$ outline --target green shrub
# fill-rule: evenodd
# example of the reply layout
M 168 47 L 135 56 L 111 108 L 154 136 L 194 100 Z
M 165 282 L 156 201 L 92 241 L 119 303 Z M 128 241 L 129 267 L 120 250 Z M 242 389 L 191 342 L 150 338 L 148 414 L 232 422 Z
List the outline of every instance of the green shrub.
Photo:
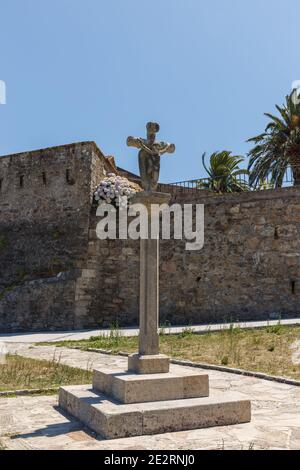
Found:
M 284 332 L 282 331 L 284 330 L 282 325 L 279 323 L 276 325 L 275 325 L 267 327 L 266 331 L 271 334 L 274 334 L 279 335 Z
M 221 360 L 221 364 L 225 366 L 227 366 L 229 364 L 229 360 L 228 356 L 223 356 Z

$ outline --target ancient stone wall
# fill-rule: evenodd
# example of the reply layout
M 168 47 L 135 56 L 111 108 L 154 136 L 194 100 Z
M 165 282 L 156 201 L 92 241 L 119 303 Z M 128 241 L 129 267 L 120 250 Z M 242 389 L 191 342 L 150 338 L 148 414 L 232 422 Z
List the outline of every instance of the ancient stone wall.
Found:
M 184 203 L 205 203 L 205 245 L 201 251 L 186 251 L 184 241 L 162 241 L 160 249 L 161 259 L 160 294 L 160 314 L 162 323 L 181 324 L 263 319 L 299 316 L 300 282 L 300 189 L 289 188 L 220 196 L 200 197 L 199 192 L 180 193 L 173 197 L 173 202 Z M 137 241 L 100 241 L 96 239 L 94 230 L 96 222 L 96 218 L 91 218 L 89 267 L 91 279 L 85 289 L 86 300 L 91 316 L 91 321 L 106 326 L 117 322 L 121 325 L 137 324 L 138 310 L 138 297 L 139 249 Z
M 92 202 L 92 194 L 98 182 L 109 170 L 107 160 L 94 143 L 82 143 L 0 158 L 0 331 L 37 330 L 106 327 L 117 323 L 121 325 L 137 325 L 138 311 L 139 241 L 99 241 L 96 236 L 96 207 Z M 173 203 L 205 203 L 205 245 L 201 251 L 185 251 L 185 241 L 161 241 L 160 311 L 162 323 L 181 324 L 259 319 L 299 316 L 300 283 L 300 191 L 297 187 L 220 196 L 201 191 L 181 190 L 173 192 Z
M 93 191 L 106 170 L 105 158 L 93 142 L 86 142 L 14 155 L 0 158 L 0 179 L 1 183 L 0 196 L 0 330 L 11 330 L 19 324 L 21 329 L 28 328 L 38 329 L 53 326 L 69 327 L 74 324 L 75 294 L 70 296 L 71 283 L 65 282 L 59 287 L 55 277 L 60 273 L 72 273 L 86 265 L 87 255 L 90 209 Z M 69 304 L 72 296 L 72 321 L 65 306 Z M 45 280 L 46 289 L 42 282 L 31 284 L 37 280 Z M 29 311 L 32 311 L 31 324 L 29 320 Z M 49 279 L 54 281 L 49 288 Z M 37 321 L 38 314 L 43 320 Z

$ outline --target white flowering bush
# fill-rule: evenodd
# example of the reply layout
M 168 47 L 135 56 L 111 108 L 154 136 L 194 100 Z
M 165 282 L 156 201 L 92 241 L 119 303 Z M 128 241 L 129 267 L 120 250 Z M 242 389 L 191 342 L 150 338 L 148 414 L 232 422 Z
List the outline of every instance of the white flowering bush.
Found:
M 126 208 L 132 197 L 136 194 L 137 190 L 134 186 L 127 178 L 115 175 L 113 172 L 106 177 L 102 180 L 95 191 L 94 196 L 95 200 L 100 204 L 103 202 L 114 205 L 116 207 Z

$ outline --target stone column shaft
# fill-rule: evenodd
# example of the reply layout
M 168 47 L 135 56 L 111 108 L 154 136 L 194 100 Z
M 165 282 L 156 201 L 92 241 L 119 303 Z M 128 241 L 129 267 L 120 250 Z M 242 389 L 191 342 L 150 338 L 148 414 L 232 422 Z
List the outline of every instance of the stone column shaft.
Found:
M 138 353 L 130 355 L 128 359 L 128 370 L 141 374 L 148 374 L 165 373 L 169 372 L 169 358 L 159 353 L 159 336 L 158 332 L 159 316 L 159 236 L 153 240 L 151 237 L 151 212 L 159 209 L 159 205 L 169 203 L 170 195 L 156 192 L 153 193 L 141 192 L 135 195 L 134 202 L 142 204 L 147 208 L 148 214 L 148 228 L 149 236 L 147 240 L 140 239 L 140 264 L 139 325 L 140 330 L 139 339 L 139 349 Z
M 139 355 L 154 355 L 159 354 L 158 315 L 159 317 L 159 239 L 140 240 L 140 303 L 139 321 L 140 325 L 139 348 Z

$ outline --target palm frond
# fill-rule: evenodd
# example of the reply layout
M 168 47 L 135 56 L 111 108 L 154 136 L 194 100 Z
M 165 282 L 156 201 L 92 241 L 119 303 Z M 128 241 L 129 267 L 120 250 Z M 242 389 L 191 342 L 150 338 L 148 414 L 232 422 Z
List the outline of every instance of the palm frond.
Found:
M 204 187 L 218 193 L 235 192 L 239 192 L 249 190 L 248 182 L 239 178 L 240 176 L 244 176 L 248 174 L 248 170 L 239 168 L 240 163 L 244 162 L 244 157 L 240 156 L 232 155 L 230 151 L 222 151 L 220 152 L 215 152 L 211 154 L 209 162 L 210 164 L 208 169 L 205 163 L 205 153 L 202 156 L 203 165 L 209 177 L 207 181 L 202 187 Z
M 274 115 L 270 113 L 264 113 L 269 120 L 264 133 L 250 139 L 246 142 L 254 143 L 254 147 L 248 152 L 249 159 L 248 168 L 250 172 L 249 179 L 249 184 L 253 187 L 259 187 L 262 181 L 270 181 L 274 187 L 281 187 L 283 183 L 285 173 L 290 164 L 293 167 L 299 158 L 300 163 L 300 130 L 298 126 L 298 121 L 300 124 L 300 105 L 293 103 L 293 93 L 286 97 L 286 103 L 282 106 L 275 105 L 280 117 Z

